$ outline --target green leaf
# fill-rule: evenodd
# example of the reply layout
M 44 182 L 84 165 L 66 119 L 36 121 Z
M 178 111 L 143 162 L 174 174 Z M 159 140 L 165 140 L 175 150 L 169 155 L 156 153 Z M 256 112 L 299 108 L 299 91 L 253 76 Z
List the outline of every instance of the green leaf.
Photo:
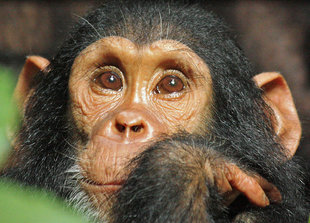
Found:
M 0 122 L 0 165 L 5 159 L 9 148 L 10 146 L 6 136 L 11 128 L 11 135 L 14 131 L 14 127 L 16 128 L 19 118 L 17 109 L 12 97 L 14 89 L 15 83 L 15 76 L 11 70 L 5 68 L 0 66 Z
M 65 204 L 50 194 L 42 191 L 37 191 L 33 189 L 29 188 L 22 188 L 16 185 L 6 182 L 0 182 L 0 222 L 7 223 L 75 223 L 82 223 L 87 221 L 82 217 L 74 213 L 72 210 L 65 206 Z
M 14 184 L 0 181 L 0 223 L 72 223 L 81 223 L 87 221 L 82 217 L 76 214 L 62 202 L 52 195 L 42 191 L 37 191 L 30 188 L 23 188 Z M 13 72 L 0 66 L 0 166 L 5 160 L 10 147 L 9 140 L 6 138 L 8 131 L 14 132 L 19 121 L 18 112 L 12 97 L 15 85 L 14 75 Z

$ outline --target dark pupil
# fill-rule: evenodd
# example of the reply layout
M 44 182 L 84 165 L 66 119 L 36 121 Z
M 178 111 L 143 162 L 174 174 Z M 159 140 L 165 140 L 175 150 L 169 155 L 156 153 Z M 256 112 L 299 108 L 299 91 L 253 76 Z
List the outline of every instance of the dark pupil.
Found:
M 110 83 L 114 83 L 116 81 L 116 77 L 112 74 L 113 75 L 110 75 L 108 80 Z
M 177 85 L 176 80 L 171 78 L 169 85 L 173 87 Z

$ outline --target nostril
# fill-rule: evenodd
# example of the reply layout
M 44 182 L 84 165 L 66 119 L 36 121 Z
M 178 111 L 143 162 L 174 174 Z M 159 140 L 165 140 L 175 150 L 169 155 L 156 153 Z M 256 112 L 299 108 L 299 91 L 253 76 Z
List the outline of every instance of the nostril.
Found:
M 124 132 L 126 128 L 125 126 L 118 123 L 116 123 L 116 129 L 120 132 Z
M 135 125 L 131 127 L 131 131 L 136 132 L 140 132 L 144 127 L 142 124 L 140 125 Z

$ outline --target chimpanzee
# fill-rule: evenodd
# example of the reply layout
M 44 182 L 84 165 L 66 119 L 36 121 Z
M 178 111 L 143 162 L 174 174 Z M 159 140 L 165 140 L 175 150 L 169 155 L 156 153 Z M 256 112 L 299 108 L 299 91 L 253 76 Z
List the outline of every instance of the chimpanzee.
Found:
M 239 48 L 226 25 L 212 13 L 207 12 L 203 4 L 180 1 L 123 1 L 108 1 L 80 20 L 51 61 L 37 56 L 28 57 L 17 85 L 16 95 L 23 117 L 20 130 L 14 142 L 14 148 L 2 172 L 2 177 L 55 192 L 88 216 L 91 220 L 101 222 L 202 222 L 214 223 L 306 222 L 309 205 L 305 193 L 305 173 L 293 156 L 298 146 L 301 134 L 300 122 L 287 84 L 280 74 L 271 72 L 255 75 L 250 63 Z

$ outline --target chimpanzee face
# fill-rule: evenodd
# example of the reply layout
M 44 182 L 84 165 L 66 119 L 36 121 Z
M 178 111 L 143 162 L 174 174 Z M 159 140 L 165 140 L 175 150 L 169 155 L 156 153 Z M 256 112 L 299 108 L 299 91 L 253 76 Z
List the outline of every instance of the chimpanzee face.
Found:
M 145 149 L 145 145 L 149 145 L 151 141 L 163 134 L 170 135 L 180 130 L 188 132 L 203 131 L 197 127 L 201 121 L 210 119 L 211 115 L 212 95 L 212 84 L 208 67 L 191 49 L 179 42 L 172 40 L 161 40 L 145 45 L 139 45 L 125 38 L 119 37 L 107 37 L 97 41 L 82 51 L 73 63 L 69 83 L 69 87 L 71 98 L 71 111 L 75 122 L 80 131 L 87 135 L 89 139 L 86 145 L 79 145 L 79 162 L 84 178 L 83 187 L 94 196 L 97 204 L 104 199 L 96 197 L 106 196 L 120 187 L 126 179 L 125 167 L 132 158 Z M 102 193 L 97 193 L 98 189 Z
M 250 64 L 234 41 L 225 25 L 211 13 L 207 13 L 202 6 L 168 2 L 138 1 L 133 2 L 124 0 L 122 4 L 110 2 L 83 18 L 48 66 L 49 61 L 39 57 L 28 57 L 15 91 L 24 113 L 22 126 L 15 144 L 15 148 L 3 173 L 7 177 L 32 185 L 54 191 L 97 220 L 110 222 L 266 222 L 275 220 L 298 222 L 305 217 L 306 202 L 303 198 L 303 187 L 300 167 L 293 162 L 287 162 L 297 149 L 301 133 L 300 122 L 287 84 L 280 74 L 272 72 L 255 75 Z

